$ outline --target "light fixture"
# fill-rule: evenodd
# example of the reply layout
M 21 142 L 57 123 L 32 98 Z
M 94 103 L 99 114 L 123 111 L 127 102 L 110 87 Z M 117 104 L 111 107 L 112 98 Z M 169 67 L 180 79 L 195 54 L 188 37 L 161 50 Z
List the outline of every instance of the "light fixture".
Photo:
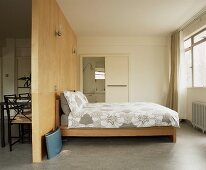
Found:
M 61 32 L 56 30 L 55 32 L 55 36 L 61 36 L 63 34 Z
M 72 54 L 76 54 L 76 48 L 73 48 L 72 50 Z

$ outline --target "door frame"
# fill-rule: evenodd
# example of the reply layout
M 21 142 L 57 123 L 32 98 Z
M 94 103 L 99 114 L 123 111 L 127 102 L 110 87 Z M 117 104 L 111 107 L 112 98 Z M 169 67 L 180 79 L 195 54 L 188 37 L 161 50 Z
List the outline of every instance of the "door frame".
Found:
M 83 91 L 83 58 L 90 57 L 114 57 L 112 56 L 116 57 L 127 56 L 128 58 L 128 99 L 129 103 L 131 101 L 130 96 L 130 88 L 131 90 L 130 84 L 131 86 L 130 74 L 131 70 L 130 72 L 131 67 L 130 58 L 131 55 L 128 53 L 116 53 L 110 54 L 106 53 L 108 54 L 79 54 L 80 58 L 80 91 L 84 92 Z M 105 82 L 106 84 L 106 79 Z
M 103 55 L 97 55 L 91 54 L 93 55 L 87 54 L 85 55 L 80 55 L 80 91 L 84 92 L 83 91 L 83 58 L 94 57 L 92 58 L 99 57 L 104 57 L 104 58 L 107 56 Z

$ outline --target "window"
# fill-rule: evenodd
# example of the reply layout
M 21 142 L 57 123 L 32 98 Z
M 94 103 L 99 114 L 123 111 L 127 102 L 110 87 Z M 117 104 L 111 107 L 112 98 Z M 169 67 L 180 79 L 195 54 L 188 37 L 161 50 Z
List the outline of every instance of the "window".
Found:
M 184 41 L 185 55 L 187 62 L 187 83 L 188 87 L 206 87 L 206 29 L 204 29 L 199 32 L 193 35 Z
M 95 80 L 100 79 L 105 79 L 105 72 L 104 68 L 95 68 Z

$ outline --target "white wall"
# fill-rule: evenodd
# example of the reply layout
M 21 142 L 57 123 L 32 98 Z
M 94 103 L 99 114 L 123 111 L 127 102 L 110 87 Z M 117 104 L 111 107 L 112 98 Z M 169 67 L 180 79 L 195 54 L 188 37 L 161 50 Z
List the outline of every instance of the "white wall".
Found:
M 192 118 L 192 102 L 195 101 L 199 101 L 206 102 L 206 88 L 188 88 L 187 91 L 187 112 L 186 119 L 190 120 L 191 122 Z M 187 37 L 196 32 L 200 30 L 205 27 L 206 27 L 206 14 L 205 14 L 198 19 L 191 23 L 188 27 L 183 30 L 183 33 L 184 37 Z
M 15 40 L 13 39 L 7 39 L 6 42 L 6 46 L 2 48 L 3 66 L 3 95 L 10 94 L 14 94 L 15 92 Z
M 17 66 L 16 75 L 16 79 L 17 79 L 21 77 L 28 77 L 31 73 L 31 40 L 29 39 L 16 39 L 16 68 Z M 30 89 L 22 88 L 18 88 L 17 91 L 19 93 L 26 93 L 30 92 Z M 17 81 L 17 85 L 18 87 L 22 87 L 24 85 L 24 81 Z
M 169 76 L 169 45 L 167 37 L 118 37 L 78 37 L 78 54 L 81 55 L 93 55 L 98 54 L 96 55 L 120 54 L 124 54 L 129 55 L 129 101 L 133 102 L 138 101 L 145 101 L 159 103 L 165 105 L 168 90 Z
M 187 91 L 188 94 L 186 95 L 188 96 L 187 99 L 187 108 L 188 106 L 187 110 L 188 108 L 187 113 L 188 111 L 187 118 L 188 120 L 192 121 L 192 102 L 197 101 L 206 102 L 206 88 L 189 88 Z

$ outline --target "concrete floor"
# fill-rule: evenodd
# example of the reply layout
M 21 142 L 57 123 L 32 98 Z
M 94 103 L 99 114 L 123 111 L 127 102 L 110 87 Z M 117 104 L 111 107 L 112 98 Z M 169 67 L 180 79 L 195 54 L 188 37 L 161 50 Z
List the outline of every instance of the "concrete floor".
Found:
M 0 149 L 0 169 L 7 170 L 39 170 L 43 169 L 56 170 L 61 170 L 65 169 L 70 170 L 143 170 L 206 170 L 206 135 L 197 130 L 194 129 L 185 123 L 181 123 L 181 127 L 177 132 L 177 144 L 170 143 L 166 137 L 143 137 L 121 138 L 75 138 L 65 139 L 64 142 L 63 150 L 60 155 L 50 160 L 45 159 L 42 163 L 36 164 L 31 164 L 31 144 L 16 144 L 13 151 L 9 153 L 8 145 L 6 148 Z

